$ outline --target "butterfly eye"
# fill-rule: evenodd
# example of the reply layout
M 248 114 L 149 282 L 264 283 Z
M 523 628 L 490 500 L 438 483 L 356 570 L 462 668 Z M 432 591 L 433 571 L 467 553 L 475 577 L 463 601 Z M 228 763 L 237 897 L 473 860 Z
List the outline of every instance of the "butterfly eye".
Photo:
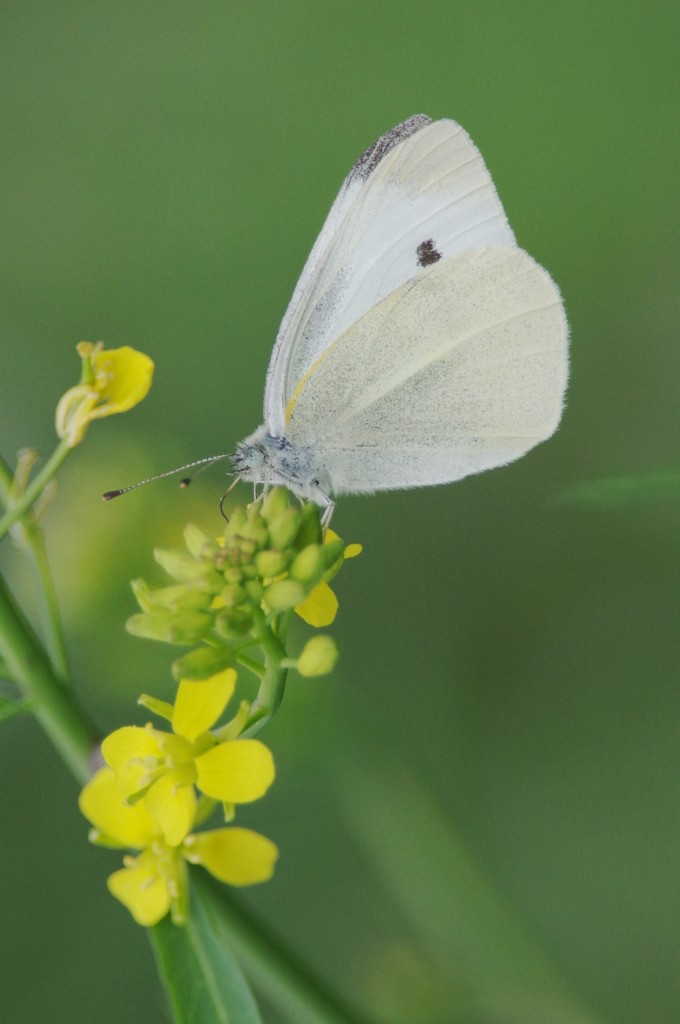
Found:
M 247 446 L 239 452 L 240 460 L 241 464 L 251 470 L 256 471 L 262 468 L 266 462 L 265 454 L 261 448 L 253 446 Z

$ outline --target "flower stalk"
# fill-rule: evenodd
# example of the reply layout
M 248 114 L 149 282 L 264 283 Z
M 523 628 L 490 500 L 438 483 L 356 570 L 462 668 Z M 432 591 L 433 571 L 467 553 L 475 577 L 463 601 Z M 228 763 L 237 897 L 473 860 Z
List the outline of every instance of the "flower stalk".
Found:
M 286 651 L 261 612 L 255 617 L 255 630 L 265 654 L 265 669 L 257 696 L 251 706 L 247 729 L 251 735 L 263 727 L 279 708 L 284 695 L 288 669 L 281 666 L 286 657 Z
M 32 702 L 34 715 L 75 777 L 81 783 L 87 782 L 90 772 L 89 765 L 91 753 L 96 744 L 94 727 L 66 690 L 55 673 L 40 642 L 7 588 L 4 581 L 0 576 L 0 654 L 12 679 L 20 689 L 24 697 Z
M 62 440 L 57 446 L 47 461 L 28 486 L 24 492 L 0 519 L 0 541 L 15 524 L 25 516 L 55 476 L 71 450 L 66 441 Z

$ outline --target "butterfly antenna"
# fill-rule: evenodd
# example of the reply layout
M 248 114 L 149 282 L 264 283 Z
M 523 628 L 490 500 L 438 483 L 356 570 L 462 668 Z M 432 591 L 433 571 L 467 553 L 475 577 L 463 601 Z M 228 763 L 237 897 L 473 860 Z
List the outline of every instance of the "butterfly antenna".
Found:
M 127 487 L 102 493 L 102 500 L 107 501 L 147 484 L 195 467 L 197 466 L 201 467 L 197 472 L 218 461 L 231 458 L 231 453 L 227 453 L 220 455 L 201 459 L 181 466 L 169 471 L 147 478 Z M 197 474 L 195 473 L 193 477 L 189 477 L 181 481 L 181 486 L 186 487 Z
M 220 456 L 210 458 L 191 475 L 182 479 L 179 484 L 180 488 L 184 489 L 190 485 L 200 473 L 209 468 L 212 463 L 220 459 L 227 458 L 233 459 L 233 454 Z M 227 475 L 233 475 L 235 474 L 227 472 Z M 184 468 L 189 468 L 187 467 L 180 467 L 180 471 Z M 205 460 L 199 460 L 202 462 Z

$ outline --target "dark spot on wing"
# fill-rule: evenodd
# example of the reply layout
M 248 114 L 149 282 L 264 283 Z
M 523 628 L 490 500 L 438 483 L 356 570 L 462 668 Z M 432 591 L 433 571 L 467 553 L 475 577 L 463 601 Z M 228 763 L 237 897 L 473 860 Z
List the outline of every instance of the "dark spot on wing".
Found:
M 420 243 L 416 250 L 417 257 L 419 266 L 424 267 L 432 265 L 442 258 L 442 253 L 436 250 L 434 239 L 429 239 Z
M 350 180 L 356 177 L 366 180 L 382 160 L 394 147 L 431 123 L 431 119 L 425 115 L 415 115 L 400 123 L 383 135 L 364 152 L 352 169 L 349 176 Z

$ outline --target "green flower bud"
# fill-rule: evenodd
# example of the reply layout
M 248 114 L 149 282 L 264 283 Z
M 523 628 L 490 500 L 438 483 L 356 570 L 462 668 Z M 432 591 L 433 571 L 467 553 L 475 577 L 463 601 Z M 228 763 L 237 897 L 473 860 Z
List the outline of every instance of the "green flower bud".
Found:
M 151 598 L 152 590 L 144 580 L 140 578 L 131 581 L 131 587 L 138 603 L 144 612 L 150 611 L 155 607 Z
M 209 609 L 213 596 L 195 585 L 184 583 L 162 588 L 147 588 L 145 595 L 145 600 L 148 606 L 143 610 L 163 609 L 174 612 L 179 612 L 187 610 L 194 610 L 203 611 Z
M 197 560 L 182 552 L 166 549 L 156 548 L 154 552 L 154 558 L 165 570 L 169 575 L 180 582 L 186 582 L 199 579 L 205 581 L 206 589 L 212 589 L 214 593 L 221 586 L 221 581 L 214 568 L 212 561 L 205 559 Z M 219 581 L 215 587 L 215 580 Z
M 223 602 L 226 609 L 231 609 L 244 603 L 246 599 L 246 590 L 238 584 L 233 583 L 226 586 L 222 589 L 219 596 Z
M 322 542 L 322 531 L 320 522 L 322 513 L 320 507 L 312 502 L 306 502 L 301 509 L 301 521 L 300 528 L 296 537 L 295 546 L 297 550 L 301 550 L 309 544 Z
M 326 562 L 327 580 L 333 577 L 339 570 L 343 564 L 344 560 L 344 544 L 342 540 L 338 538 L 337 540 L 327 540 L 323 547 Z
M 302 652 L 297 662 L 297 670 L 302 676 L 309 677 L 319 676 L 327 674 L 333 669 L 339 654 L 335 641 L 331 637 L 324 635 L 318 635 L 309 640 Z
M 212 557 L 219 551 L 219 546 L 214 538 L 194 524 L 189 523 L 184 531 L 184 537 L 187 548 L 193 557 L 197 559 Z
M 244 507 L 240 506 L 233 511 L 230 516 L 224 532 L 225 543 L 235 536 L 236 536 L 247 523 L 248 519 L 246 511 Z
M 214 630 L 220 638 L 228 642 L 239 641 L 251 631 L 253 623 L 252 613 L 246 606 L 221 612 L 217 615 L 214 622 Z
M 239 543 L 243 552 L 252 555 L 257 550 L 264 548 L 268 542 L 268 533 L 264 524 L 258 517 L 257 521 L 252 521 L 246 524 L 243 529 L 239 532 Z
M 172 666 L 172 672 L 175 680 L 200 680 L 208 678 L 231 666 L 234 661 L 233 652 L 226 647 L 210 647 L 204 646 L 191 651 L 175 660 Z
M 244 586 L 248 599 L 255 604 L 259 604 L 261 601 L 263 596 L 264 590 L 263 586 L 259 579 L 253 579 L 247 581 Z
M 166 610 L 155 610 L 135 615 L 127 620 L 126 627 L 131 634 L 141 637 L 158 640 L 164 642 L 184 645 L 194 643 L 203 638 L 210 629 L 213 622 L 213 617 L 206 613 L 187 611 L 178 615 Z
M 238 537 L 226 549 L 227 556 L 230 561 L 238 565 L 242 565 L 250 561 L 257 550 L 257 542 L 251 537 Z
M 306 590 L 302 584 L 289 579 L 285 579 L 272 584 L 264 590 L 263 598 L 270 610 L 276 613 L 289 609 L 300 603 L 306 597 Z
M 243 578 L 247 580 L 251 580 L 258 577 L 258 572 L 256 566 L 253 561 L 242 565 L 241 570 Z
M 302 583 L 310 588 L 320 582 L 326 570 L 327 565 L 323 545 L 317 544 L 310 544 L 296 555 L 290 569 L 290 578 Z
M 259 576 L 266 579 L 272 579 L 282 574 L 288 568 L 289 558 L 287 553 L 272 549 L 261 551 L 255 556 L 254 563 Z
M 261 514 L 266 523 L 269 524 L 288 509 L 289 505 L 288 495 L 285 489 L 281 487 L 275 487 L 268 493 L 261 506 Z
M 230 566 L 225 569 L 223 575 L 225 582 L 229 584 L 239 584 L 242 582 L 243 576 L 241 569 L 235 566 Z
M 270 546 L 283 551 L 289 548 L 294 541 L 300 527 L 301 519 L 300 509 L 289 507 L 269 524 L 269 538 Z

